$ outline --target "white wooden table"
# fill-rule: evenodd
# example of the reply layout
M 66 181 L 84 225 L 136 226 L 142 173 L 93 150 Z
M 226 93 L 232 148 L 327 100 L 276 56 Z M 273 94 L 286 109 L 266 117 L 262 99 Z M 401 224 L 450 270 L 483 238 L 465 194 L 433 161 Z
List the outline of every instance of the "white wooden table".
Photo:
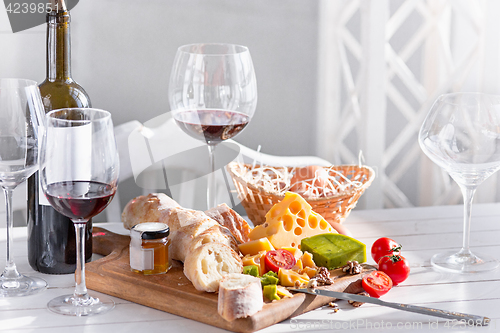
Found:
M 393 238 L 403 245 L 403 253 L 410 262 L 412 271 L 408 280 L 385 295 L 383 300 L 413 304 L 486 316 L 492 319 L 489 327 L 466 327 L 437 318 L 390 309 L 367 304 L 355 309 L 344 301 L 338 301 L 341 311 L 334 313 L 327 307 L 316 310 L 267 328 L 260 332 L 318 332 L 351 330 L 357 332 L 500 332 L 500 270 L 480 274 L 458 275 L 434 271 L 428 260 L 436 252 L 460 246 L 462 237 L 462 206 L 456 206 L 420 208 L 354 211 L 345 223 L 357 238 L 367 245 L 368 252 L 374 240 L 384 236 Z M 115 309 L 106 314 L 83 318 L 76 318 L 53 314 L 46 307 L 46 303 L 55 296 L 72 293 L 74 285 L 73 275 L 47 275 L 34 272 L 27 263 L 26 250 L 26 228 L 15 228 L 14 253 L 19 270 L 23 273 L 44 278 L 50 287 L 38 295 L 19 298 L 0 299 L 0 332 L 46 332 L 57 333 L 80 332 L 223 332 L 223 330 L 117 298 Z M 500 260 L 500 204 L 474 205 L 471 238 L 472 249 L 490 253 Z M 120 223 L 109 223 L 100 225 L 112 231 L 126 233 Z M 0 229 L 0 254 L 5 257 L 5 229 Z M 4 266 L 5 259 L 1 258 L 0 265 Z M 374 263 L 370 257 L 369 263 Z

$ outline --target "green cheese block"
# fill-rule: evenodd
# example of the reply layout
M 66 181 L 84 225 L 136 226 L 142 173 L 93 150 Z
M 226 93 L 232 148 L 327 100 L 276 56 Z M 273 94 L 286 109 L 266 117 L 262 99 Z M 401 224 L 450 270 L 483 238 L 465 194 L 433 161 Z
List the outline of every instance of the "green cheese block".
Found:
M 306 251 L 311 253 L 317 266 L 327 267 L 329 269 L 334 269 L 344 266 L 349 261 L 356 261 L 360 263 L 366 262 L 366 245 L 357 240 L 344 235 L 331 233 L 327 233 L 301 239 L 301 251 Z

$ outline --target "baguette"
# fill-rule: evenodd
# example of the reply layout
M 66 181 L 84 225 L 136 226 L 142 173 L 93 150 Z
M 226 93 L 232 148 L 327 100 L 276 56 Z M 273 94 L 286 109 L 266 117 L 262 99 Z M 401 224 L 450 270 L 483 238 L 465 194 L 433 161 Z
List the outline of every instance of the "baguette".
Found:
M 198 247 L 192 252 L 188 253 L 184 262 L 184 274 L 193 284 L 196 289 L 201 291 L 214 292 L 218 290 L 220 281 L 224 275 L 231 273 L 241 273 L 243 269 L 243 265 L 241 260 L 236 252 L 226 245 L 219 243 L 207 243 Z
M 137 224 L 145 222 L 159 222 L 160 218 L 164 214 L 168 214 L 168 211 L 173 208 L 180 208 L 179 204 L 164 193 L 151 193 L 146 196 L 139 196 L 129 201 L 126 205 L 122 213 L 121 218 L 125 228 L 130 229 Z
M 218 306 L 218 312 L 222 317 L 228 321 L 232 321 L 238 318 L 244 318 L 252 315 L 263 309 L 263 297 L 261 283 L 259 278 L 253 276 L 242 274 L 232 273 L 224 276 L 221 280 L 219 285 Z
M 223 203 L 206 211 L 204 213 L 213 219 L 223 226 L 229 229 L 229 230 L 240 243 L 244 243 L 249 241 L 250 239 L 248 236 L 252 229 L 248 224 L 239 214 Z
M 216 225 L 209 228 L 202 232 L 192 239 L 189 249 L 188 253 L 194 251 L 198 247 L 207 243 L 219 243 L 227 245 L 237 253 L 239 253 L 238 245 L 236 240 L 232 234 L 228 229 L 220 225 Z

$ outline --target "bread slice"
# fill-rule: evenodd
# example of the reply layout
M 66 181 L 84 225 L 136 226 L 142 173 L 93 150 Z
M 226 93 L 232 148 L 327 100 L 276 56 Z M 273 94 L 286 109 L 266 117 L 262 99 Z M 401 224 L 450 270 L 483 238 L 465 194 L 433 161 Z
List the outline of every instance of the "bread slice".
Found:
M 207 229 L 193 238 L 190 244 L 189 252 L 193 251 L 198 247 L 207 243 L 213 242 L 214 243 L 221 243 L 226 245 L 233 249 L 237 253 L 239 253 L 239 249 L 236 241 L 234 237 L 228 229 L 222 226 L 217 224 Z
M 214 292 L 218 290 L 220 281 L 224 275 L 231 273 L 241 273 L 243 269 L 243 265 L 241 260 L 237 253 L 227 245 L 219 243 L 207 243 L 200 246 L 193 251 L 187 254 L 184 263 L 184 274 L 193 284 L 196 289 L 200 291 Z
M 215 220 L 220 224 L 228 229 L 232 233 L 239 243 L 244 243 L 250 240 L 248 236 L 251 230 L 251 229 L 247 222 L 236 212 L 224 203 L 217 206 L 206 211 L 205 214 Z
M 216 222 L 201 212 L 198 212 L 201 214 L 192 214 L 188 211 L 187 215 L 179 219 L 180 214 L 172 214 L 174 218 L 169 221 L 171 222 L 170 229 L 170 237 L 171 241 L 170 250 L 170 258 L 184 262 L 186 255 L 190 252 L 192 241 L 199 235 L 212 227 L 218 226 L 217 222 Z M 189 214 L 189 218 L 185 217 Z M 185 221 L 184 218 L 188 218 Z
M 218 312 L 222 317 L 228 321 L 232 321 L 238 318 L 244 318 L 253 315 L 262 309 L 263 305 L 263 294 L 260 279 L 256 277 L 244 274 L 232 273 L 224 276 L 220 282 L 219 286 L 218 305 Z
M 180 208 L 179 204 L 164 193 L 151 193 L 146 196 L 139 196 L 129 201 L 122 212 L 121 218 L 125 228 L 130 229 L 137 224 L 145 222 L 159 222 L 161 215 L 173 208 Z

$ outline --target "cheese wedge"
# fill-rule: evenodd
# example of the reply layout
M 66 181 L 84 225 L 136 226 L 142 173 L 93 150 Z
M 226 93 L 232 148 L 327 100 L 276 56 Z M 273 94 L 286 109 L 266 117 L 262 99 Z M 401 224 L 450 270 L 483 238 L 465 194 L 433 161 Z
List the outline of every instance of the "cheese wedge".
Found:
M 243 255 L 255 255 L 262 251 L 270 251 L 275 249 L 269 241 L 266 237 L 260 239 L 249 241 L 245 243 L 239 244 L 238 247 L 240 251 Z
M 300 274 L 297 272 L 290 269 L 282 269 L 280 268 L 278 273 L 278 277 L 280 281 L 280 285 L 287 287 L 296 287 L 295 283 L 298 281 L 302 284 L 306 284 L 308 283 L 310 279 L 308 275 L 304 273 L 305 274 Z
M 268 238 L 272 245 L 276 248 L 292 247 L 300 249 L 302 239 L 324 233 L 337 233 L 322 216 L 313 211 L 311 206 L 297 193 L 287 192 L 283 200 L 272 207 L 266 215 L 266 223 L 255 227 L 248 236 L 252 240 L 256 240 L 264 237 Z

